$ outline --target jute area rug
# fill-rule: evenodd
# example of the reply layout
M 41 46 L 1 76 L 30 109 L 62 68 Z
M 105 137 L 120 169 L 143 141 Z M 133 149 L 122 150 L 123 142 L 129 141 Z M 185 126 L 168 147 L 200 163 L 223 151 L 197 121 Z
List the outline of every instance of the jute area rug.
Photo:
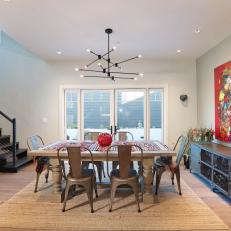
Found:
M 12 228 L 26 230 L 54 230 L 58 231 L 63 230 L 79 230 L 83 231 L 88 230 L 134 230 L 132 231 L 144 230 L 228 230 L 227 226 L 223 223 L 207 205 L 187 186 L 185 182 L 181 181 L 183 196 L 178 195 L 176 186 L 172 186 L 169 175 L 165 173 L 161 181 L 159 196 L 155 198 L 155 204 L 147 204 L 141 203 L 142 213 L 137 213 L 137 209 L 133 194 L 130 190 L 120 189 L 116 195 L 112 213 L 108 212 L 110 189 L 99 189 L 99 198 L 94 200 L 94 205 L 95 213 L 91 214 L 86 194 L 84 192 L 67 201 L 67 210 L 64 214 L 61 210 L 62 204 L 49 201 L 52 188 L 49 184 L 42 190 L 37 193 L 33 193 L 34 182 L 31 183 L 5 203 L 0 206 L 0 228 Z

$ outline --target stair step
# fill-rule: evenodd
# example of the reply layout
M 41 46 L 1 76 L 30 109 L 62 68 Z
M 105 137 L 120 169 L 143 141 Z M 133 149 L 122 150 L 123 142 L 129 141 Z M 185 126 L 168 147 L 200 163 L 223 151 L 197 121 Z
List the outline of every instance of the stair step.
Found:
M 3 145 L 9 144 L 10 142 L 10 135 L 2 135 L 4 136 L 0 136 L 0 147 Z
M 0 166 L 0 172 L 8 172 L 17 173 L 18 169 L 23 166 L 33 161 L 33 158 L 31 157 L 26 157 L 28 156 L 21 158 L 17 160 L 15 166 L 14 166 L 12 162 L 6 162 L 8 163 L 3 166 Z
M 2 156 L 0 156 L 0 167 L 5 165 L 7 162 L 6 158 Z
M 27 149 L 20 149 L 16 150 L 16 155 L 18 159 L 25 158 L 23 157 L 27 156 Z
M 13 143 L 9 143 L 9 144 L 2 145 L 0 146 L 0 150 L 11 151 L 12 151 L 12 149 Z M 16 150 L 20 149 L 19 148 L 19 142 L 16 142 Z
M 20 149 L 16 150 L 16 157 L 19 159 L 27 155 L 27 149 Z M 0 154 L 0 158 L 2 156 L 8 158 L 12 157 L 12 151 L 8 151 L 10 152 L 6 152 L 2 154 Z

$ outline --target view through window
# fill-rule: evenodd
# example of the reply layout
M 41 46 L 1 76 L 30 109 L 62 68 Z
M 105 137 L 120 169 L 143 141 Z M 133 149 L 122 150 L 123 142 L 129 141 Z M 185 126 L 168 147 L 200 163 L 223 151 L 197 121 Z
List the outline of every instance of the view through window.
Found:
M 65 89 L 65 133 L 67 139 L 83 139 L 85 134 L 88 132 L 111 132 L 111 127 L 113 133 L 115 132 L 114 128 L 117 127 L 118 131 L 126 131 L 131 132 L 135 140 L 147 139 L 163 141 L 163 123 L 164 113 L 163 109 L 164 101 L 164 89 L 126 89 L 104 90 L 97 90 Z

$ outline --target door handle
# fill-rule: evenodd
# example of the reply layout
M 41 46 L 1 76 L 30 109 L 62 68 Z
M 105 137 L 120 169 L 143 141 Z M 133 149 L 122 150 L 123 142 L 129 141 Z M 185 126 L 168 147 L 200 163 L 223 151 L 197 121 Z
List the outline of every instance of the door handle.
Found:
M 113 126 L 111 124 L 110 129 L 112 135 L 113 133 Z
M 116 135 L 117 131 L 117 126 L 115 124 L 114 128 L 114 132 Z

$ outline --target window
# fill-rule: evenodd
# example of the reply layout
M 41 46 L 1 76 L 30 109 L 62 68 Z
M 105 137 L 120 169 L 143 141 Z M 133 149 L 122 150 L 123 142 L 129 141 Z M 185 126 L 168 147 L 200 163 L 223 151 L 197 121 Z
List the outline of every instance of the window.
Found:
M 157 140 L 164 141 L 164 88 L 155 88 L 151 89 L 111 89 L 99 90 L 95 89 L 91 90 L 79 89 L 64 89 L 65 96 L 64 98 L 65 112 L 64 116 L 65 122 L 64 121 L 65 126 L 64 130 L 66 139 L 83 139 L 86 132 L 94 131 L 97 132 L 105 132 L 114 133 L 116 128 L 122 131 L 127 131 L 132 133 L 135 140 L 146 139 Z

